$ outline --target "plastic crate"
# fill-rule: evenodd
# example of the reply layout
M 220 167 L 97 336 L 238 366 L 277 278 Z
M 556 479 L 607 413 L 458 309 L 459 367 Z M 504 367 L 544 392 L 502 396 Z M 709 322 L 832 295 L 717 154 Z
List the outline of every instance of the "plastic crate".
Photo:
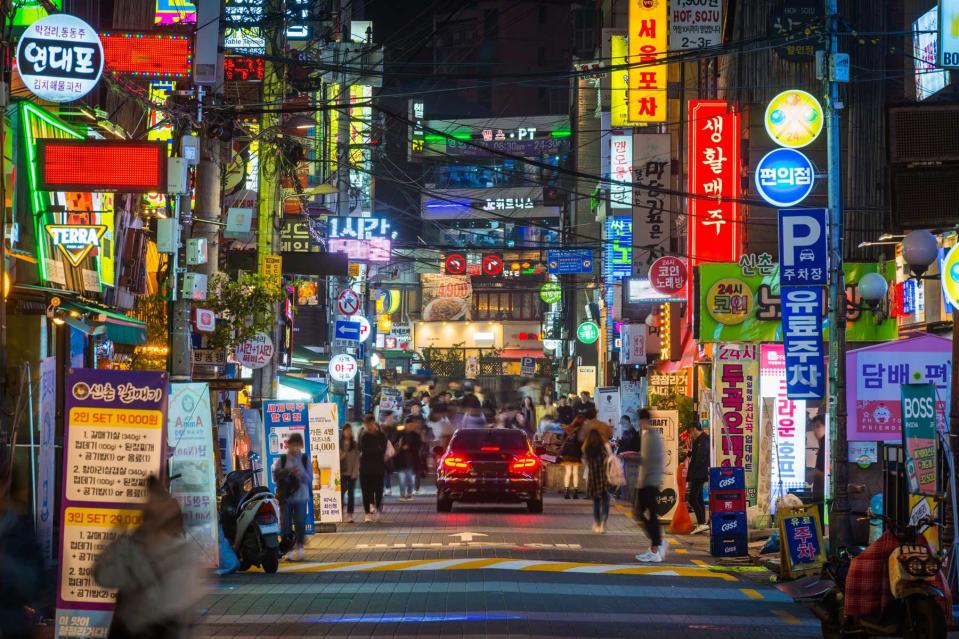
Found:
M 718 490 L 722 491 L 745 490 L 746 486 L 744 469 L 740 467 L 714 467 L 709 469 L 709 484 L 711 492 Z
M 735 512 L 731 513 L 712 513 L 710 517 L 711 519 L 711 529 L 710 533 L 713 537 L 726 538 L 742 535 L 748 538 L 747 519 L 745 512 Z
M 713 534 L 710 539 L 710 554 L 715 557 L 737 557 L 748 556 L 748 534 L 730 536 Z
M 709 509 L 711 513 L 739 513 L 746 512 L 747 508 L 746 494 L 745 490 L 726 490 L 722 491 L 711 491 L 709 498 Z

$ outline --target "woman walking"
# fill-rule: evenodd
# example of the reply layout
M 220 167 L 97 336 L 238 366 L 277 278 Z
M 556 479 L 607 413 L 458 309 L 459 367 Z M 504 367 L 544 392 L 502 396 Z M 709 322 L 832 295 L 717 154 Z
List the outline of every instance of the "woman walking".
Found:
M 536 407 L 531 397 L 527 396 L 523 398 L 519 413 L 519 414 L 523 416 L 522 428 L 521 429 L 527 432 L 531 439 L 535 433 L 535 426 L 537 422 L 536 417 Z
M 364 522 L 371 522 L 378 521 L 382 508 L 384 481 L 386 470 L 386 456 L 389 444 L 386 435 L 380 427 L 372 414 L 367 414 L 364 418 L 364 429 L 359 441 L 359 477 L 365 515 Z
M 604 533 L 609 511 L 610 498 L 607 471 L 607 460 L 610 453 L 605 442 L 597 430 L 591 430 L 583 446 L 583 451 L 587 468 L 587 481 L 586 494 L 593 499 L 594 524 L 592 530 L 596 533 Z
M 564 477 L 565 499 L 571 499 L 571 488 L 573 492 L 572 499 L 579 499 L 579 476 L 581 471 L 582 453 L 582 447 L 579 436 L 581 427 L 584 420 L 580 417 L 576 417 L 567 429 L 567 435 L 561 451 L 562 463 L 565 473 Z
M 352 425 L 347 423 L 344 427 L 340 439 L 340 466 L 342 501 L 346 509 L 345 522 L 354 523 L 354 504 L 356 483 L 359 476 L 360 456 L 360 451 L 353 434 Z

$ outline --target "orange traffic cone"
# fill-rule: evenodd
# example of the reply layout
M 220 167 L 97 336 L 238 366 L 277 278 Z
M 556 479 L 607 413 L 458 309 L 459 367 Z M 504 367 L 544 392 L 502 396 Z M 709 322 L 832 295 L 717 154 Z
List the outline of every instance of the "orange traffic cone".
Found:
M 686 479 L 688 464 L 685 462 L 679 465 L 677 475 L 677 505 L 672 518 L 669 528 L 669 533 L 676 534 L 687 535 L 695 528 L 689 515 L 685 500 L 686 486 Z

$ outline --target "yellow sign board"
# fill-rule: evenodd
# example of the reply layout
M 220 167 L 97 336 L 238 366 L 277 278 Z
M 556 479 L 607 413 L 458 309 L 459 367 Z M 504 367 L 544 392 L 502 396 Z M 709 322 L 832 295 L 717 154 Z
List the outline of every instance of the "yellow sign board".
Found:
M 668 65 L 662 62 L 665 58 L 668 46 L 668 0 L 629 0 L 628 59 L 630 65 L 628 87 L 628 121 L 635 123 L 660 123 L 668 121 L 667 97 Z
M 610 75 L 610 106 L 611 126 L 616 127 L 627 127 L 633 125 L 628 116 L 628 94 L 629 88 L 628 84 L 629 70 L 626 66 L 628 59 L 628 52 L 627 37 L 623 35 L 612 35 L 610 42 L 610 57 L 612 69 Z
M 259 265 L 259 274 L 267 278 L 282 279 L 282 257 L 277 255 L 261 255 Z
M 773 141 L 781 146 L 791 148 L 802 148 L 816 140 L 822 131 L 824 124 L 824 113 L 819 101 L 811 94 L 805 91 L 795 89 L 781 92 L 770 101 L 765 112 L 764 122 L 768 134 Z
M 353 278 L 359 278 L 361 274 L 361 264 L 357 263 L 348 263 L 348 275 Z

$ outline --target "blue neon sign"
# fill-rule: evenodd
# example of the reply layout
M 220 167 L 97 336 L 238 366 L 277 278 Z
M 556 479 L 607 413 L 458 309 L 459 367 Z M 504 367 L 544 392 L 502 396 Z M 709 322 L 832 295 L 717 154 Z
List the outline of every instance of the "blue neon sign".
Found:
M 800 204 L 811 192 L 814 185 L 814 169 L 810 160 L 800 151 L 789 148 L 778 148 L 765 155 L 760 161 L 755 172 L 755 181 L 758 192 L 765 201 L 774 207 L 783 208 Z

